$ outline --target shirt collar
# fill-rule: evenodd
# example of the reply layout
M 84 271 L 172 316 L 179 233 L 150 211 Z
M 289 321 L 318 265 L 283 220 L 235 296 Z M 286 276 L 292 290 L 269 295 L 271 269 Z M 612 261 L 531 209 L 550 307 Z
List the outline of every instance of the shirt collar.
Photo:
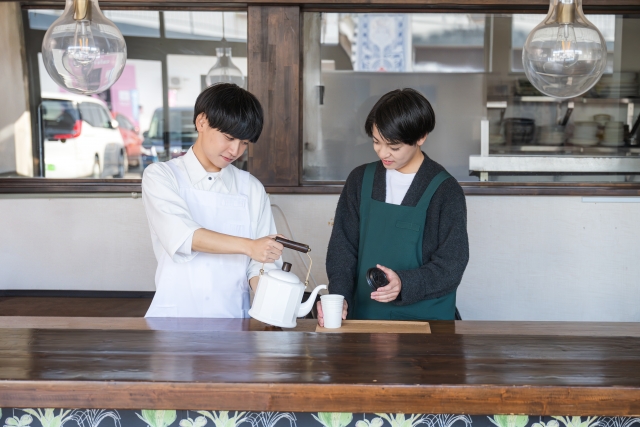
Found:
M 196 156 L 191 147 L 184 156 L 184 164 L 190 179 L 192 185 L 194 185 L 208 177 L 209 173 L 204 168 Z M 233 173 L 231 170 L 232 165 L 230 165 L 220 170 L 218 177 L 230 192 L 233 184 Z

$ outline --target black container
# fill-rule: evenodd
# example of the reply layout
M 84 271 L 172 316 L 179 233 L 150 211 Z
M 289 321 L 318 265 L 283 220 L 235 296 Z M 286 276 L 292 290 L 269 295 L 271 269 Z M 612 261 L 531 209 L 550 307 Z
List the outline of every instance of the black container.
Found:
M 367 283 L 373 291 L 376 291 L 378 288 L 386 286 L 389 282 L 385 274 L 381 269 L 375 267 L 368 269 L 366 275 Z
M 503 122 L 504 132 L 505 138 L 507 143 L 513 145 L 524 145 L 533 143 L 535 136 L 535 120 L 526 118 L 506 118 Z

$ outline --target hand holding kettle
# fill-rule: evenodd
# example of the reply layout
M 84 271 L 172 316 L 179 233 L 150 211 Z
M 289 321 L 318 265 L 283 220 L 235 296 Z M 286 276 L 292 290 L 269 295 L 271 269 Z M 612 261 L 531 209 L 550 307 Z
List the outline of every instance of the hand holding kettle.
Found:
M 284 237 L 279 235 L 272 235 L 249 241 L 247 253 L 248 256 L 258 262 L 267 263 L 272 263 L 279 259 L 282 254 L 284 247 L 282 244 L 276 241 L 276 237 Z

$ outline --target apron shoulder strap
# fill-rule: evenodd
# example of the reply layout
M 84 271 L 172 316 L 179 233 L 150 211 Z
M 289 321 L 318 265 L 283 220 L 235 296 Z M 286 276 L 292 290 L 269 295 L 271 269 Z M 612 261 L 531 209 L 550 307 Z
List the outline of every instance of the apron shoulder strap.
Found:
M 178 167 L 174 160 L 171 160 L 164 163 L 170 168 L 173 173 L 177 181 L 179 188 L 187 188 L 190 186 L 190 182 L 185 172 Z
M 372 194 L 374 178 L 376 166 L 377 162 L 373 162 L 368 164 L 365 169 L 362 186 L 361 192 L 361 196 L 360 205 L 361 212 L 369 206 L 372 198 Z
M 432 179 L 424 193 L 416 206 L 418 208 L 426 210 L 429 206 L 432 198 L 435 193 L 441 184 L 452 176 L 446 171 L 441 171 Z
M 250 173 L 237 168 L 233 172 L 230 170 L 229 172 L 235 173 L 235 175 L 238 179 L 236 185 L 238 193 L 244 195 L 248 197 L 250 192 Z M 232 167 L 234 165 L 230 165 L 226 168 Z

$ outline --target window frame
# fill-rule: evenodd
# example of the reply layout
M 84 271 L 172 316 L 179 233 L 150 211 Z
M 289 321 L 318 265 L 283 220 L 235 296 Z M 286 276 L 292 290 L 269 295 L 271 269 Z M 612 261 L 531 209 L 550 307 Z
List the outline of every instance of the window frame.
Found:
M 211 55 L 215 48 L 221 46 L 221 42 L 216 40 L 199 40 L 171 38 L 165 37 L 163 13 L 167 7 L 159 6 L 152 8 L 118 7 L 117 10 L 155 10 L 159 11 L 160 31 L 160 37 L 124 36 L 127 46 L 128 59 L 137 60 L 147 60 L 160 62 L 162 69 L 163 110 L 168 113 L 169 109 L 168 56 L 175 54 L 185 54 L 183 46 L 188 40 L 190 55 Z M 38 61 L 38 55 L 41 50 L 42 41 L 46 32 L 45 30 L 29 28 L 29 10 L 35 9 L 29 6 L 29 2 L 23 2 L 22 20 L 28 73 L 29 101 L 32 135 L 39 136 L 32 139 L 32 145 L 34 172 L 35 177 L 11 178 L 16 180 L 40 178 L 44 177 L 43 140 L 43 134 L 38 122 L 39 113 L 38 107 L 42 102 Z M 226 46 L 231 47 L 236 54 L 246 55 L 248 51 L 246 43 L 238 42 L 226 42 Z M 236 7 L 219 8 L 218 7 L 202 9 L 209 12 L 246 12 L 246 8 Z M 165 146 L 169 145 L 168 124 L 163 130 Z M 160 49 L 147 49 L 155 43 L 161 45 Z M 77 192 L 77 186 L 71 185 L 68 192 Z M 193 11 L 193 8 L 169 9 L 173 10 Z M 0 179 L 0 195 L 5 187 Z M 56 188 L 62 188 L 61 182 L 56 182 Z M 47 187 L 48 178 L 43 184 L 43 190 Z M 46 9 L 61 9 L 50 6 Z M 74 178 L 67 181 L 78 180 Z
M 321 185 L 302 185 L 302 99 L 300 95 L 303 50 L 301 25 L 303 12 L 448 12 L 459 13 L 470 8 L 476 13 L 545 13 L 548 8 L 548 0 L 436 0 L 426 4 L 421 0 L 345 0 L 326 6 L 316 0 L 286 0 L 279 6 L 266 6 L 263 0 L 245 0 L 241 3 L 227 0 L 211 0 L 197 4 L 180 1 L 157 0 L 153 5 L 146 1 L 113 0 L 102 3 L 103 9 L 132 10 L 156 10 L 161 13 L 165 10 L 200 11 L 247 11 L 249 16 L 260 17 L 252 23 L 262 25 L 262 30 L 281 9 L 297 10 L 300 27 L 294 41 L 298 48 L 297 78 L 287 83 L 292 85 L 297 97 L 297 116 L 289 125 L 294 127 L 298 137 L 279 146 L 277 140 L 261 140 L 262 148 L 250 147 L 249 160 L 249 171 L 263 182 L 268 192 L 276 194 L 340 194 L 342 187 L 341 182 L 329 183 Z M 466 182 L 461 184 L 467 195 L 593 195 L 640 196 L 640 183 L 597 184 L 593 183 L 534 183 Z M 0 178 L 0 193 L 141 193 L 141 179 L 56 179 L 36 178 Z M 26 49 L 29 86 L 29 103 L 33 117 L 38 117 L 35 107 L 41 103 L 37 59 L 37 53 L 45 31 L 30 29 L 28 23 L 28 10 L 42 8 L 63 8 L 64 0 L 22 0 L 24 33 Z M 268 172 L 269 165 L 252 161 L 255 153 L 276 150 L 292 150 L 288 164 L 294 166 L 283 172 L 289 177 L 285 183 Z M 593 0 L 584 6 L 585 12 L 611 14 L 640 13 L 640 4 L 631 0 Z M 252 68 L 259 65 L 255 58 L 260 56 L 261 48 L 266 46 L 266 32 L 253 29 L 250 22 L 246 47 L 249 64 L 249 75 L 260 72 Z M 163 68 L 164 111 L 168 113 L 168 78 L 166 55 L 179 52 L 165 52 L 164 59 L 156 58 L 152 52 L 146 52 L 149 56 L 130 48 L 130 59 L 160 60 Z M 39 137 L 33 139 L 35 171 L 40 170 L 43 162 L 40 148 L 41 142 Z M 42 135 L 36 120 L 32 121 L 32 135 Z M 130 41 L 145 37 L 125 36 L 128 46 Z M 41 32 L 40 38 L 35 41 L 32 32 Z M 164 34 L 163 22 L 161 18 L 161 38 Z M 216 41 L 203 41 L 210 45 Z M 159 38 L 148 38 L 155 41 Z

